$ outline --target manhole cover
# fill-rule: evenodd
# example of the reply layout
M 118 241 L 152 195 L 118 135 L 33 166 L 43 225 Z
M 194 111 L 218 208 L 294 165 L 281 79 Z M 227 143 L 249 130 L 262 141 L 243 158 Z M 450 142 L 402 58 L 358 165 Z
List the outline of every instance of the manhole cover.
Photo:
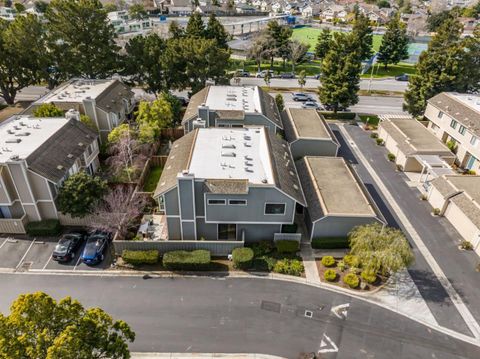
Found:
M 273 312 L 280 313 L 281 309 L 281 304 L 276 302 L 266 301 L 262 301 L 261 304 L 261 309 Z
M 313 312 L 309 310 L 305 310 L 305 314 L 304 312 L 305 317 L 310 318 L 314 317 L 313 316 Z

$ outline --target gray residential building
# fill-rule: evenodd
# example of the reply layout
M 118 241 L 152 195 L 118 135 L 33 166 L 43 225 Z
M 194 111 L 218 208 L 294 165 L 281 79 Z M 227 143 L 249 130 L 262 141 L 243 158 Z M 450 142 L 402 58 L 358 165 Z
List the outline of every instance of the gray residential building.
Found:
M 274 239 L 275 233 L 281 233 L 282 226 L 294 223 L 297 210 L 305 206 L 305 200 L 288 144 L 282 140 L 265 126 L 237 128 L 202 128 L 193 130 L 174 142 L 154 195 L 165 217 L 168 235 L 167 240 L 245 241 L 249 242 Z
M 323 117 L 314 109 L 286 108 L 282 115 L 282 119 L 286 138 L 290 145 L 291 153 L 295 160 L 299 159 L 305 156 L 337 156 L 340 145 L 338 141 Z
M 65 179 L 83 169 L 90 173 L 95 172 L 99 166 L 98 156 L 99 152 L 98 133 L 74 118 L 37 118 L 26 116 L 15 116 L 0 124 L 0 233 L 25 233 L 25 226 L 28 222 L 59 218 L 55 201 L 59 189 Z
M 183 118 L 182 123 L 186 133 L 190 132 L 197 128 L 219 127 L 228 128 L 232 128 L 256 125 L 259 126 L 264 126 L 272 133 L 276 133 L 283 128 L 281 117 L 274 98 L 257 86 L 208 86 L 192 96 Z
M 124 121 L 133 110 L 135 106 L 134 94 L 129 87 L 117 79 L 94 80 L 88 79 L 72 79 L 54 89 L 33 103 L 25 112 L 25 114 L 32 114 L 35 109 L 42 104 L 47 103 L 52 103 L 56 106 L 66 111 L 72 109 L 77 111 L 81 114 L 86 115 L 93 121 L 98 129 L 101 142 L 105 141 L 110 131 Z

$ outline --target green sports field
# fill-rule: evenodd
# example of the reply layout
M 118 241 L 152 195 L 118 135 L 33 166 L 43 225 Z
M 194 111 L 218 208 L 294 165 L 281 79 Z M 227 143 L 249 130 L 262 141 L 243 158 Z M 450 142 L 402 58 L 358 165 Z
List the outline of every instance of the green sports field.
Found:
M 307 27 L 302 28 L 297 28 L 293 29 L 293 33 L 292 38 L 308 44 L 310 45 L 310 51 L 313 51 L 319 34 L 323 29 Z M 377 35 L 373 34 L 373 47 L 374 51 L 378 51 L 380 47 L 382 35 Z

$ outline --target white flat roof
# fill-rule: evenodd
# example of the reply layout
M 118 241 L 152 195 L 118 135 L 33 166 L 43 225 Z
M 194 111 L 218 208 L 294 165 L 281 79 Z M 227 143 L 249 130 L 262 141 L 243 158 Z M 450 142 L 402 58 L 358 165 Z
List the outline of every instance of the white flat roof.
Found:
M 474 110 L 478 112 L 480 112 L 480 95 L 466 94 L 453 93 L 449 93 L 450 96 L 456 99 L 465 105 Z
M 68 102 L 72 102 L 76 103 L 83 102 L 84 99 L 88 98 L 95 99 L 107 89 L 115 80 L 98 80 L 78 79 L 74 79 L 48 93 L 34 103 Z
M 37 118 L 26 116 L 15 116 L 0 124 L 0 164 L 10 162 L 12 156 L 19 156 L 20 159 L 24 159 L 32 153 L 68 122 L 66 118 Z
M 213 110 L 233 110 L 249 112 L 257 112 L 261 113 L 261 106 L 258 87 L 254 86 L 247 86 L 243 87 L 237 86 L 210 86 L 205 104 L 207 106 Z
M 189 168 L 189 173 L 193 174 L 196 178 L 209 179 L 245 179 L 254 184 L 274 184 L 269 148 L 264 127 L 255 128 L 251 127 L 248 128 L 229 129 L 219 128 L 199 129 L 195 142 Z

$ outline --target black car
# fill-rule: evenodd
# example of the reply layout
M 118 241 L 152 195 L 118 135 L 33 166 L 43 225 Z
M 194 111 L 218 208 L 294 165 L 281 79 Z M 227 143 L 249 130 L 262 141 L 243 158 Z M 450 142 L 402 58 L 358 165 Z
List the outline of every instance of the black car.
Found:
M 75 257 L 75 253 L 81 246 L 87 237 L 87 233 L 82 231 L 78 231 L 65 234 L 61 237 L 54 250 L 52 254 L 52 259 L 56 261 L 62 262 L 66 262 L 70 261 Z
M 409 75 L 407 74 L 402 74 L 397 76 L 396 75 L 395 80 L 400 81 L 409 81 Z
M 325 110 L 330 111 L 334 111 L 334 106 L 329 104 L 324 104 L 324 106 Z M 339 105 L 337 109 L 337 111 L 341 111 L 347 112 L 349 111 L 348 107 L 345 107 L 341 105 Z
M 293 79 L 295 78 L 295 74 L 291 72 L 287 73 L 282 73 L 280 76 L 280 78 L 285 79 Z

